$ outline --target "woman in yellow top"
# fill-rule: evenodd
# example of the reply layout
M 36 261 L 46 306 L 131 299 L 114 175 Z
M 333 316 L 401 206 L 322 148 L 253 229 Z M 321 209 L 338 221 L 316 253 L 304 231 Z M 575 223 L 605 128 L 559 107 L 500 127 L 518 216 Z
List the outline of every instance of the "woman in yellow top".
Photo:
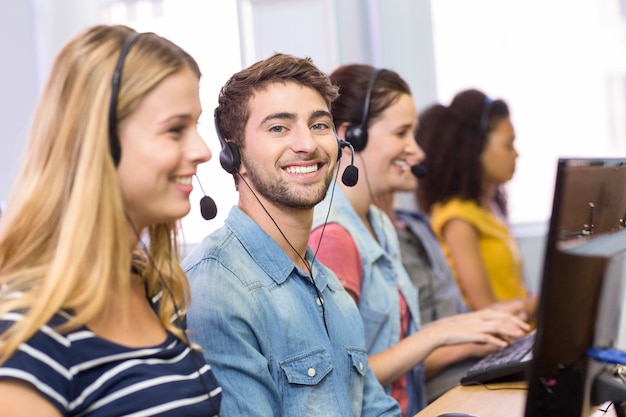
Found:
M 428 157 L 425 162 L 428 175 L 419 181 L 418 196 L 420 207 L 429 214 L 432 228 L 440 241 L 468 305 L 475 310 L 503 301 L 523 298 L 528 319 L 535 314 L 537 297 L 529 294 L 525 285 L 522 269 L 522 262 L 517 245 L 508 227 L 506 200 L 503 184 L 512 178 L 518 154 L 514 146 L 515 133 L 511 121 L 507 104 L 501 100 L 493 100 L 478 90 L 466 90 L 456 95 L 449 106 L 435 105 L 423 112 L 416 133 L 416 139 Z

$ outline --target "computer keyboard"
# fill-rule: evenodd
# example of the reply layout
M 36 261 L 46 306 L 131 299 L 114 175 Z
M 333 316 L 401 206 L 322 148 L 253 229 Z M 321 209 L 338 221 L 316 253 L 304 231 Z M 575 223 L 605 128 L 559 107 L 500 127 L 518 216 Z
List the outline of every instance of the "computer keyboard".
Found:
M 535 336 L 535 331 L 517 339 L 510 345 L 502 348 L 486 356 L 474 364 L 460 380 L 461 385 L 471 385 L 477 383 L 484 383 L 508 377 L 514 377 L 518 375 L 522 380 L 524 372 L 528 370 L 532 357 L 532 352 Z

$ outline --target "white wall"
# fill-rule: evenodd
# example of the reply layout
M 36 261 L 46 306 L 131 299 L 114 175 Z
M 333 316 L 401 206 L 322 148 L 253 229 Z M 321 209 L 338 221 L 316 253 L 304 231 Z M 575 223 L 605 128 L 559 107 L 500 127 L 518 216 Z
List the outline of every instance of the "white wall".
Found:
M 31 4 L 26 1 L 15 2 L 8 0 L 0 0 L 0 51 L 2 51 L 2 65 L 0 69 L 0 124 L 3 128 L 0 138 L 0 202 L 6 199 L 16 174 L 17 164 L 24 147 L 24 141 L 35 102 L 38 89 L 37 82 L 37 68 L 33 14 Z
M 35 0 L 25 1 L 0 0 L 0 48 L 3 58 L 0 70 L 0 125 L 4 127 L 0 144 L 0 202 L 6 200 L 18 169 L 19 161 L 25 147 L 25 140 L 38 95 L 44 79 L 53 59 L 61 46 L 80 29 L 95 22 L 97 18 L 97 8 L 95 2 L 72 0 Z

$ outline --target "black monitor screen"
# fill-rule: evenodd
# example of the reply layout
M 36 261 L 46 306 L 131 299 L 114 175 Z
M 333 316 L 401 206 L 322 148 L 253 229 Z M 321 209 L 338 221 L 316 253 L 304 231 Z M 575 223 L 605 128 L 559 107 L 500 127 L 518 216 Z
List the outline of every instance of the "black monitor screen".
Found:
M 626 250 L 626 230 L 623 225 L 626 208 L 626 159 L 559 159 L 557 167 L 552 213 L 546 244 L 533 361 L 529 377 L 526 417 L 553 416 L 577 417 L 588 414 L 591 405 L 590 390 L 595 371 L 586 351 L 597 343 L 599 333 L 598 318 L 603 306 L 607 285 L 620 291 Z M 617 332 L 614 325 L 602 328 L 603 343 L 613 344 Z

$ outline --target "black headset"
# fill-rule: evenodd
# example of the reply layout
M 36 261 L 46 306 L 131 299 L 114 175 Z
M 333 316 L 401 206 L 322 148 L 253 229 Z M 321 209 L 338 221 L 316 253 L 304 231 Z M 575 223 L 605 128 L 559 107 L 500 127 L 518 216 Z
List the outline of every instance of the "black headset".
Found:
M 222 167 L 225 171 L 231 174 L 238 172 L 241 162 L 240 150 L 235 142 L 225 140 L 219 126 L 218 108 L 215 108 L 214 113 L 214 121 L 216 133 L 221 146 L 221 150 L 219 156 L 219 160 Z M 335 135 L 337 140 L 338 150 L 338 161 L 342 154 L 342 147 L 349 145 L 343 144 L 341 140 Z
M 375 84 L 379 75 L 384 70 L 380 69 L 375 69 L 369 80 L 364 102 L 363 112 L 361 120 L 358 124 L 355 123 L 351 124 L 346 128 L 345 137 L 348 142 L 352 144 L 354 151 L 361 151 L 366 147 L 368 139 L 368 127 L 369 111 L 371 103 L 371 98 Z
M 121 156 L 121 147 L 117 129 L 117 102 L 119 93 L 122 70 L 125 59 L 132 45 L 139 37 L 141 33 L 133 32 L 128 35 L 124 41 L 120 54 L 113 73 L 111 84 L 111 96 L 109 110 L 108 126 L 109 130 L 109 140 L 110 152 L 115 166 L 118 166 Z
M 215 130 L 221 146 L 221 150 L 219 156 L 219 160 L 222 167 L 225 171 L 231 174 L 238 172 L 241 162 L 240 152 L 238 147 L 235 142 L 225 140 L 219 126 L 218 115 L 218 108 L 215 108 L 214 113 L 214 120 Z

